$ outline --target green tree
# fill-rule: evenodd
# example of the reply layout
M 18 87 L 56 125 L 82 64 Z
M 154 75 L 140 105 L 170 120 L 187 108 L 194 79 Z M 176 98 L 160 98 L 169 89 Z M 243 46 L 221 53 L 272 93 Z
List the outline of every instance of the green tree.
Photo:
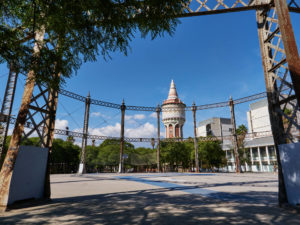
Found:
M 168 165 L 172 171 L 177 171 L 179 166 L 181 166 L 184 168 L 188 168 L 190 165 L 191 160 L 190 155 L 190 151 L 191 149 L 186 147 L 185 143 L 181 142 L 177 142 L 176 141 L 172 142 L 161 142 L 161 160 L 162 164 Z
M 53 74 L 61 73 L 61 81 L 70 76 L 77 71 L 80 66 L 83 62 L 96 60 L 96 56 L 100 54 L 107 58 L 109 57 L 109 53 L 117 51 L 127 54 L 130 42 L 139 32 L 143 38 L 149 34 L 153 39 L 166 33 L 173 34 L 176 26 L 180 21 L 175 16 L 180 13 L 182 9 L 182 3 L 187 2 L 186 0 L 170 0 L 158 1 L 146 0 L 142 1 L 138 0 L 123 1 L 111 0 L 76 0 L 42 1 L 15 0 L 11 1 L 2 1 L 0 7 L 0 36 L 2 41 L 0 43 L 0 63 L 4 63 L 17 65 L 18 70 L 26 75 L 29 70 L 34 70 L 36 82 L 45 82 L 57 85 L 58 81 Z M 37 31 L 45 30 L 45 37 L 40 44 L 40 54 L 36 56 L 32 54 L 33 45 L 36 41 L 32 39 Z
M 244 144 L 246 133 L 247 135 L 248 131 L 247 127 L 243 124 L 239 125 L 236 131 L 236 132 L 238 136 L 238 142 L 239 150 L 238 148 L 240 164 L 242 165 L 251 164 L 250 151 L 249 149 L 245 148 L 245 142 Z
M 50 161 L 52 165 L 52 172 L 66 172 L 64 173 L 76 172 L 79 163 L 80 147 L 70 142 L 62 140 L 63 139 L 54 139 L 53 142 L 52 152 Z M 40 141 L 39 137 L 33 137 L 23 140 L 21 143 L 21 145 L 31 146 L 35 146 L 39 147 L 40 145 Z M 6 154 L 9 144 L 11 136 L 8 136 L 6 140 L 6 144 L 4 150 L 4 155 Z M 55 166 L 59 164 L 65 164 L 65 167 L 66 166 L 64 171 L 59 171 L 59 169 Z M 2 158 L 0 165 L 2 165 L 4 158 Z
M 226 163 L 225 153 L 222 149 L 221 144 L 219 141 L 201 141 L 203 142 L 199 142 L 199 158 L 202 162 L 202 167 L 204 168 L 208 168 L 214 170 L 214 168 L 220 168 L 220 167 L 225 165 Z
M 79 163 L 79 157 L 81 149 L 79 146 L 73 144 L 73 143 L 59 139 L 54 139 L 53 143 L 52 152 L 50 156 L 50 161 L 52 165 L 52 172 L 57 172 L 62 173 L 60 172 L 66 173 L 77 172 L 77 170 Z M 63 168 L 58 168 L 59 164 L 63 165 Z
M 156 163 L 156 150 L 154 150 L 150 148 L 139 147 L 130 151 L 128 161 L 129 164 L 134 165 L 139 165 L 148 166 L 155 165 Z
M 116 139 L 105 139 L 98 147 L 88 146 L 87 145 L 86 161 L 88 168 L 89 171 L 100 171 L 106 168 L 110 168 L 109 169 L 112 173 L 119 163 L 120 145 L 120 140 Z M 134 145 L 130 144 L 132 143 L 125 142 L 124 145 L 124 154 L 125 154 L 129 155 L 132 150 L 134 150 Z

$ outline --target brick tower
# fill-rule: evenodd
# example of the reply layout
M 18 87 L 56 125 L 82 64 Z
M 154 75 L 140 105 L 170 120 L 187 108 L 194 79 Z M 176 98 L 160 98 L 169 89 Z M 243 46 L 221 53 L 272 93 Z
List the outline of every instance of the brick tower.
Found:
M 173 83 L 173 79 L 171 82 L 169 93 L 167 100 L 163 101 L 162 108 L 162 122 L 164 123 L 166 132 L 165 134 L 166 138 L 183 138 L 183 126 L 185 122 L 185 106 L 186 106 L 178 97 L 178 96 L 174 82 Z

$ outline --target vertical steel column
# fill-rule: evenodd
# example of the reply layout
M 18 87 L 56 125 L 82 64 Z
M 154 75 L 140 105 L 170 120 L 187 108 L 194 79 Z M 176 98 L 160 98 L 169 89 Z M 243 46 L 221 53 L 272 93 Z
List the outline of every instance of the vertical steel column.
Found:
M 274 3 L 269 8 L 258 10 L 256 14 L 258 27 L 258 32 L 262 58 L 263 67 L 265 78 L 270 118 L 271 125 L 277 159 L 279 188 L 278 194 L 279 206 L 288 202 L 280 158 L 279 149 L 279 145 L 295 141 L 291 133 L 291 128 L 294 127 L 298 130 L 300 129 L 299 121 L 297 121 L 297 116 L 300 112 L 299 104 L 300 98 L 300 60 L 288 10 L 286 0 L 274 0 Z M 284 117 L 288 124 L 287 129 L 284 128 L 283 121 Z M 293 111 L 290 116 L 285 109 Z
M 241 172 L 240 167 L 239 155 L 238 150 L 238 143 L 236 131 L 236 125 L 235 116 L 234 107 L 234 103 L 232 99 L 232 97 L 230 97 L 229 103 L 231 114 L 232 133 L 233 137 L 232 142 L 233 140 L 233 147 L 235 158 L 236 169 L 236 173 L 240 173 Z
M 0 162 L 1 162 L 3 150 L 4 150 L 5 146 L 6 139 L 9 127 L 9 125 L 14 98 L 17 82 L 18 73 L 14 71 L 13 65 L 10 65 L 10 67 L 9 74 L 2 104 L 0 118 L 0 123 L 2 130 L 0 134 Z
M 157 116 L 157 171 L 158 173 L 161 172 L 160 165 L 160 115 L 161 109 L 158 103 L 156 110 Z
M 50 199 L 49 198 L 51 197 L 50 178 L 50 172 L 51 174 L 50 167 L 51 157 L 53 140 L 54 136 L 55 123 L 57 106 L 58 96 L 58 90 L 56 90 L 49 88 L 48 97 L 48 103 L 47 110 L 49 113 L 49 115 L 45 122 L 44 130 L 44 134 L 45 134 L 43 143 L 42 147 L 46 147 L 49 149 L 48 154 L 47 164 L 45 180 L 44 191 L 44 198 Z M 56 76 L 60 79 L 60 73 Z
M 124 133 L 125 117 L 125 111 L 126 107 L 124 101 L 124 99 L 122 103 L 120 110 L 121 108 L 121 124 L 120 141 L 120 156 L 119 167 L 119 171 L 117 172 L 121 173 L 124 173 L 124 161 L 123 157 L 124 147 Z
M 283 44 L 286 56 L 286 61 L 287 61 L 290 74 L 294 89 L 295 95 L 295 99 L 296 98 L 299 104 L 300 100 L 300 60 L 297 46 L 293 30 L 289 13 L 289 11 L 286 0 L 274 0 L 274 3 L 277 14 L 278 23 L 281 34 Z
M 198 149 L 197 135 L 196 120 L 196 113 L 197 107 L 195 106 L 195 102 L 193 102 L 192 109 L 193 114 L 194 132 L 194 140 L 195 156 L 195 161 L 196 171 L 198 174 L 200 170 L 199 169 Z
M 78 174 L 81 174 L 86 173 L 86 149 L 87 143 L 88 127 L 89 119 L 90 101 L 90 94 L 89 92 L 85 102 L 85 108 L 84 125 L 83 130 L 82 147 L 80 163 L 79 167 Z
M 10 144 L 0 173 L 0 211 L 6 210 L 9 194 L 11 181 L 14 167 L 18 153 L 19 148 L 23 132 L 24 132 L 24 127 L 26 120 L 26 118 L 29 112 L 29 107 L 31 102 L 31 98 L 33 94 L 33 91 L 35 83 L 35 74 L 33 70 L 30 70 L 27 76 L 27 78 L 19 111 L 11 138 Z M 35 42 L 33 50 L 33 55 L 38 57 L 44 40 L 45 30 L 41 29 L 35 33 Z

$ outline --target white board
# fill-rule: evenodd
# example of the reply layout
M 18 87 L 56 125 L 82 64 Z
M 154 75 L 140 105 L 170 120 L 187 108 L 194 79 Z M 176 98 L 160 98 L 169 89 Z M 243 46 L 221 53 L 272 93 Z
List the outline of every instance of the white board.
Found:
M 8 205 L 20 200 L 30 199 L 34 198 L 35 199 L 43 198 L 45 177 L 47 165 L 48 153 L 48 148 L 43 148 L 32 146 L 20 146 L 15 165 L 12 177 L 8 201 Z
M 288 201 L 290 204 L 295 205 L 300 204 L 300 142 L 296 143 L 295 143 L 279 145 L 280 161 L 281 159 L 282 168 L 284 179 L 286 189 L 287 193 Z

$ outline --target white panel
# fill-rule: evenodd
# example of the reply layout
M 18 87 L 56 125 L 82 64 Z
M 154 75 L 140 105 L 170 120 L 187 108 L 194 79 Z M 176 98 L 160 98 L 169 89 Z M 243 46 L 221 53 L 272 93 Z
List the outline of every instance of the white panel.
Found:
M 9 195 L 8 203 L 9 205 L 16 201 L 34 198 L 36 199 L 43 198 L 45 177 L 47 164 L 48 152 L 48 148 L 43 148 L 31 146 L 20 146 L 15 165 L 12 178 Z
M 200 137 L 201 136 L 202 137 L 206 137 L 207 136 L 206 133 L 206 126 L 201 126 L 197 128 L 197 136 Z
M 251 115 L 249 111 L 247 112 L 247 116 L 248 128 L 249 128 L 248 132 L 251 133 L 252 133 L 252 128 L 253 130 L 251 121 L 252 120 L 251 116 L 249 115 Z
M 251 119 L 247 112 L 247 117 L 252 120 L 252 126 L 253 132 L 271 131 L 270 119 L 269 116 L 268 107 L 266 106 L 252 110 L 251 111 Z M 248 124 L 250 129 L 251 124 Z M 250 122 L 249 120 L 248 123 Z
M 295 143 L 279 145 L 279 150 L 282 167 L 285 185 L 287 193 L 288 201 L 290 204 L 295 205 L 300 204 L 300 165 L 299 161 L 300 157 L 300 142 L 296 143 Z

